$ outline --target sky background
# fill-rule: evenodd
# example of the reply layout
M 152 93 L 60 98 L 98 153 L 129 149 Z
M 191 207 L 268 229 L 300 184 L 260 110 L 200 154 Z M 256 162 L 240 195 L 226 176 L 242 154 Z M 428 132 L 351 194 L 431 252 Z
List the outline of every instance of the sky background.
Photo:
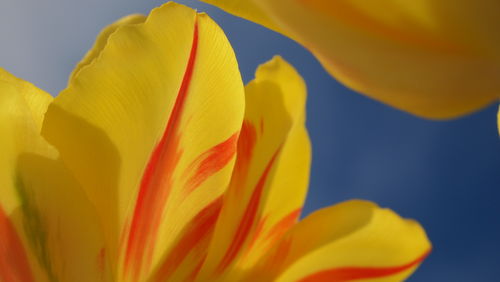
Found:
M 498 281 L 500 274 L 500 147 L 496 124 L 496 104 L 475 114 L 456 120 L 445 122 L 435 122 L 421 119 L 388 107 L 347 89 L 327 74 L 316 60 L 303 48 L 285 37 L 196 1 L 177 1 L 207 12 L 224 29 L 236 52 L 244 82 L 251 80 L 256 67 L 278 53 L 294 65 L 305 79 L 308 87 L 308 125 L 313 145 L 313 161 L 309 194 L 305 207 L 305 213 L 348 199 L 359 198 L 374 201 L 382 206 L 391 208 L 403 216 L 416 219 L 424 226 L 434 245 L 433 253 L 409 281 Z M 55 95 L 64 88 L 71 70 L 93 43 L 96 36 L 103 27 L 121 17 L 131 13 L 147 13 L 150 9 L 164 2 L 156 0 L 1 0 L 0 5 L 0 66 L 20 77 Z

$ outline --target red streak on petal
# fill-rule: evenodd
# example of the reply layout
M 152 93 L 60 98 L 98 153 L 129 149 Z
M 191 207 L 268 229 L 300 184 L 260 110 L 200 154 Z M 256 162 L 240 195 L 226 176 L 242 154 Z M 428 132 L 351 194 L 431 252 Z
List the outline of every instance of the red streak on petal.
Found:
M 263 239 L 262 243 L 264 247 L 268 248 L 273 246 L 275 242 L 279 241 L 282 237 L 297 221 L 301 211 L 300 207 L 299 209 L 294 210 L 287 215 L 280 219 L 276 224 L 272 226 Z M 245 256 L 249 254 L 259 239 L 264 236 L 263 227 L 266 223 L 267 217 L 263 217 L 255 229 L 252 238 L 249 243 L 248 247 L 245 251 Z
M 200 261 L 198 265 L 197 265 L 193 271 L 185 280 L 190 282 L 192 281 L 196 281 L 196 279 L 206 259 L 206 254 Z
M 242 192 L 243 187 L 242 183 L 246 183 L 247 175 L 248 177 L 249 166 L 251 162 L 254 148 L 257 140 L 257 134 L 256 129 L 253 124 L 246 120 L 244 120 L 242 126 L 239 137 L 237 147 L 237 158 L 233 173 L 231 180 L 231 186 L 235 188 L 236 192 Z
M 97 264 L 98 268 L 101 273 L 105 273 L 104 272 L 106 268 L 106 253 L 105 248 L 101 248 L 97 256 Z
M 280 239 L 297 221 L 299 216 L 301 212 L 301 208 L 297 208 L 299 209 L 294 210 L 284 217 L 274 225 L 268 233 L 266 237 L 266 240 L 270 240 L 273 242 Z
M 250 252 L 261 236 L 265 225 L 267 220 L 267 216 L 261 218 L 254 231 L 252 234 L 252 236 L 249 240 L 248 246 L 243 256 L 247 256 Z
M 166 258 L 162 263 L 155 277 L 155 281 L 167 281 L 169 278 L 181 264 L 191 251 L 205 241 L 207 244 L 213 231 L 222 206 L 222 197 L 219 197 L 199 212 L 185 228 L 179 240 L 176 242 Z M 204 259 L 202 257 L 199 267 L 197 266 L 191 274 L 192 275 L 196 276 Z
M 156 238 L 164 209 L 172 184 L 172 175 L 182 153 L 179 147 L 179 138 L 178 126 L 187 96 L 195 64 L 198 44 L 198 25 L 195 21 L 192 46 L 185 72 L 177 97 L 163 135 L 153 152 L 145 169 L 138 194 L 132 220 L 129 229 L 124 229 L 124 232 L 129 232 L 125 255 L 125 276 L 132 270 L 132 280 L 137 281 L 143 268 L 149 268 L 151 263 Z
M 268 267 L 270 271 L 268 272 L 272 273 L 271 269 L 274 267 L 275 269 L 279 269 L 281 265 L 285 262 L 287 257 L 289 254 L 292 243 L 292 242 L 291 238 L 287 237 L 289 238 L 285 238 L 281 241 L 280 242 L 278 246 L 272 254 L 267 265 L 264 267 Z
M 221 273 L 229 266 L 240 250 L 245 242 L 253 226 L 256 219 L 260 201 L 267 178 L 272 167 L 280 150 L 277 150 L 268 163 L 259 180 L 254 190 L 241 220 L 230 245 L 219 265 L 215 273 Z
M 135 209 L 130 227 L 125 258 L 125 274 L 131 269 L 133 280 L 137 282 L 142 268 L 146 268 L 150 266 L 152 256 L 157 233 L 164 207 L 169 195 L 172 184 L 172 175 L 180 156 L 178 149 L 179 136 L 175 135 L 167 139 L 162 139 L 156 148 L 144 173 L 136 203 Z
M 248 121 L 245 120 L 242 125 L 241 131 L 238 143 L 238 165 L 242 165 L 245 164 L 247 168 L 249 162 L 250 162 L 257 139 L 257 135 L 255 127 Z
M 187 172 L 195 171 L 188 181 L 186 194 L 189 194 L 197 188 L 207 179 L 226 166 L 234 156 L 236 152 L 238 133 L 235 133 L 224 141 L 216 145 L 205 152 L 192 162 Z
M 404 265 L 392 267 L 348 267 L 336 268 L 328 270 L 321 271 L 308 276 L 300 280 L 300 282 L 323 282 L 332 281 L 339 282 L 356 280 L 363 279 L 368 279 L 379 278 L 387 276 L 394 275 L 407 270 L 418 265 L 420 263 L 430 254 L 430 250 L 421 256 L 413 261 Z
M 6 215 L 0 206 L 0 281 L 13 282 L 29 282 L 34 280 L 25 250 L 21 241 L 16 231 L 14 226 Z

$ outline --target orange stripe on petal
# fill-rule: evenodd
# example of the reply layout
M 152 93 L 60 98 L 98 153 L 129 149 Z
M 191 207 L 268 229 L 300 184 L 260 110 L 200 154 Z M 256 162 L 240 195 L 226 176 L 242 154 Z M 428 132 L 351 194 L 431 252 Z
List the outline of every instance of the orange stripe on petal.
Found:
M 407 264 L 399 266 L 391 267 L 348 267 L 336 268 L 328 270 L 321 271 L 314 274 L 308 276 L 300 280 L 300 282 L 330 282 L 334 281 L 336 282 L 349 281 L 363 279 L 370 279 L 379 278 L 387 276 L 394 275 L 407 270 L 418 265 L 420 263 L 430 254 L 430 250 L 424 254 L 420 257 L 413 261 Z
M 187 171 L 190 172 L 195 171 L 188 181 L 186 195 L 190 193 L 200 186 L 203 182 L 211 176 L 225 167 L 234 156 L 236 152 L 236 145 L 238 138 L 238 133 L 235 133 L 224 141 L 205 152 L 192 163 Z
M 244 120 L 241 129 L 238 141 L 237 148 L 237 160 L 234 169 L 232 178 L 232 182 L 245 183 L 248 175 L 249 166 L 252 159 L 253 152 L 257 139 L 257 133 L 256 129 L 253 124 L 248 121 Z M 241 187 L 235 187 L 236 191 L 240 191 L 244 188 L 242 184 Z
M 275 224 L 269 232 L 266 237 L 266 239 L 275 241 L 274 240 L 278 239 L 296 223 L 300 214 L 302 209 L 300 208 L 291 212 L 280 220 L 279 222 Z
M 101 248 L 98 254 L 97 259 L 97 264 L 99 271 L 103 274 L 105 273 L 106 267 L 106 250 L 105 248 Z M 104 281 L 104 277 L 102 277 L 103 279 Z
M 175 271 L 191 251 L 201 244 L 204 241 L 208 241 L 210 237 L 209 235 L 213 232 L 217 219 L 222 208 L 222 198 L 219 197 L 201 211 L 195 216 L 190 224 L 186 227 L 180 240 L 176 243 L 174 248 L 169 253 L 167 257 L 161 265 L 155 278 L 155 281 L 166 281 Z M 200 265 L 196 267 L 192 274 L 189 276 L 196 276 L 204 260 L 205 259 L 201 259 Z
M 278 240 L 296 223 L 301 212 L 300 208 L 291 212 L 280 220 L 269 230 L 265 236 L 265 243 L 268 247 L 272 246 L 274 242 Z M 249 254 L 257 242 L 259 237 L 263 236 L 263 229 L 266 224 L 267 215 L 260 220 L 253 233 L 252 238 L 249 243 L 248 247 L 245 252 L 245 256 Z
M 267 272 L 272 273 L 273 269 L 274 268 L 278 269 L 283 263 L 286 259 L 289 254 L 291 248 L 292 242 L 293 241 L 289 238 L 284 238 L 284 240 L 280 241 L 277 246 L 276 249 L 268 259 L 268 264 L 264 265 L 264 269 L 267 269 Z
M 248 121 L 243 121 L 240 137 L 238 143 L 238 158 L 244 161 L 243 164 L 247 164 L 250 162 L 253 152 L 257 139 L 257 135 L 255 127 Z M 240 165 L 243 163 L 238 163 Z M 243 166 L 246 168 L 248 166 Z
M 173 108 L 164 133 L 160 141 L 154 150 L 144 172 L 140 187 L 132 220 L 130 226 L 128 239 L 125 256 L 125 274 L 131 274 L 134 281 L 137 280 L 143 267 L 150 267 L 155 241 L 166 201 L 169 195 L 172 184 L 172 174 L 182 153 L 179 147 L 179 138 L 178 125 L 188 92 L 192 76 L 195 63 L 198 43 L 198 27 L 197 22 L 195 22 L 192 47 L 182 82 Z
M 233 240 L 230 245 L 219 265 L 216 272 L 221 273 L 229 266 L 240 250 L 245 242 L 254 224 L 259 207 L 259 205 L 267 178 L 272 167 L 280 150 L 277 150 L 268 163 L 257 184 L 252 194 L 242 218 L 236 231 Z
M 267 220 L 267 217 L 263 217 L 259 222 L 256 227 L 249 242 L 248 247 L 245 251 L 244 256 L 247 256 L 250 252 L 253 247 L 254 247 L 262 233 Z
M 201 270 L 202 266 L 203 266 L 207 256 L 205 255 L 200 261 L 199 263 L 192 272 L 185 280 L 190 282 L 192 281 L 196 281 L 196 279 L 198 275 Z
M 13 225 L 0 206 L 0 280 L 10 282 L 29 282 L 34 280 L 28 261 L 28 259 L 21 241 Z

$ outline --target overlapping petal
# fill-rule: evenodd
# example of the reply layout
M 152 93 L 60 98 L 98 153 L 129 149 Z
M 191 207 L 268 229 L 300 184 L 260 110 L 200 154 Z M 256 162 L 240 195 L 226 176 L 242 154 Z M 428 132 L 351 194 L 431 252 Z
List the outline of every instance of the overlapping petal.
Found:
M 248 281 L 351 281 L 355 280 L 372 281 L 402 281 L 411 274 L 430 252 L 430 244 L 423 229 L 414 221 L 402 219 L 390 210 L 380 208 L 369 202 L 355 200 L 346 202 L 314 212 L 292 228 L 270 252 L 260 261 L 260 265 L 251 271 Z
M 58 158 L 57 151 L 40 137 L 40 128 L 44 113 L 53 97 L 32 85 L 14 77 L 5 71 L 0 69 L 0 146 L 0 169 L 0 281 L 104 281 L 108 279 L 107 262 L 101 250 L 104 245 L 101 230 L 92 206 L 76 181 L 68 172 Z
M 81 183 L 101 216 L 107 240 L 106 250 L 114 263 L 115 275 L 119 280 L 138 281 L 146 279 L 150 272 L 165 263 L 173 267 L 162 274 L 167 277 L 188 275 L 201 259 L 204 245 L 205 221 L 218 215 L 218 203 L 229 182 L 235 158 L 236 146 L 244 111 L 244 91 L 234 54 L 222 31 L 210 18 L 184 6 L 169 3 L 152 11 L 146 19 L 123 20 L 107 29 L 99 37 L 94 50 L 88 55 L 70 80 L 69 85 L 48 109 L 42 132 L 45 137 L 59 149 L 62 159 Z
M 12 219 L 12 214 L 20 209 L 21 203 L 16 187 L 17 169 L 17 159 L 20 154 L 32 151 L 34 146 L 28 146 L 30 140 L 39 132 L 44 110 L 51 100 L 49 95 L 29 84 L 22 82 L 4 70 L 0 68 L 0 137 L 0 150 L 1 154 L 0 163 L 0 216 L 0 279 L 14 281 L 34 281 L 34 275 L 43 273 L 28 245 L 27 239 L 23 231 L 21 221 Z M 32 110 L 29 105 L 36 106 L 35 100 L 39 101 L 40 108 Z
M 500 23 L 497 19 L 500 12 L 500 2 L 493 0 L 469 1 L 422 1 L 412 2 L 396 0 L 369 3 L 365 1 L 336 1 L 320 0 L 308 1 L 296 0 L 292 1 L 282 0 L 273 1 L 259 0 L 204 0 L 230 12 L 272 28 L 296 40 L 311 50 L 331 74 L 349 87 L 385 103 L 420 116 L 431 118 L 451 118 L 472 112 L 497 100 L 500 92 L 500 57 L 497 51 L 500 47 Z
M 333 206 L 319 211 L 297 223 L 307 187 L 310 158 L 309 142 L 304 124 L 304 107 L 306 91 L 303 81 L 296 71 L 281 58 L 277 57 L 257 69 L 256 78 L 246 86 L 246 110 L 243 128 L 238 145 L 238 153 L 232 180 L 224 199 L 221 213 L 216 226 L 207 257 L 196 277 L 200 281 L 348 281 L 358 279 L 389 281 L 400 281 L 409 276 L 430 252 L 430 243 L 423 229 L 414 221 L 402 219 L 390 210 L 382 209 L 371 203 L 362 201 L 352 201 Z
M 310 146 L 304 122 L 306 90 L 301 77 L 291 66 L 279 57 L 275 58 L 257 69 L 255 79 L 246 86 L 246 111 L 239 141 L 237 159 L 229 188 L 225 195 L 222 209 L 210 247 L 208 256 L 199 276 L 199 280 L 224 279 L 231 281 L 238 281 L 241 269 L 251 268 L 255 263 L 298 219 L 305 195 L 308 183 L 310 159 Z

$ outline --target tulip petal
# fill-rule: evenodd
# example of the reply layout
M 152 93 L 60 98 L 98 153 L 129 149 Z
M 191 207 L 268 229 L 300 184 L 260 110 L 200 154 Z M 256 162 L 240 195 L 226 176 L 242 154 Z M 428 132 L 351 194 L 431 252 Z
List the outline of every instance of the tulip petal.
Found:
M 44 114 L 52 99 L 50 95 L 32 85 L 17 78 L 6 71 L 0 68 L 0 99 L 2 99 L 0 105 L 2 108 L 0 112 L 0 137 L 0 148 L 2 152 L 0 160 L 1 173 L 0 186 L 10 188 L 0 189 L 1 195 L 0 202 L 6 214 L 10 214 L 20 205 L 15 188 L 14 190 L 17 161 L 20 154 L 41 151 L 53 156 L 57 153 L 45 144 L 41 144 L 39 133 Z
M 211 280 L 214 276 L 224 277 L 229 281 L 235 281 L 237 273 L 232 273 L 234 269 L 251 268 L 259 257 L 295 223 L 299 215 L 304 199 L 308 182 L 308 176 L 310 160 L 310 145 L 304 123 L 306 90 L 302 78 L 289 64 L 279 57 L 275 58 L 257 69 L 255 79 L 246 86 L 246 113 L 238 145 L 237 159 L 230 186 L 225 196 L 222 211 L 210 247 L 208 256 L 199 276 L 199 280 Z
M 119 27 L 109 36 L 106 45 L 95 59 L 76 73 L 69 85 L 48 109 L 42 132 L 61 152 L 61 157 L 82 184 L 101 215 L 112 259 L 118 262 L 115 275 L 122 280 L 142 280 L 166 258 L 181 237 L 201 221 L 198 215 L 219 199 L 229 182 L 235 157 L 237 139 L 242 122 L 244 107 L 244 90 L 234 53 L 220 28 L 207 16 L 181 5 L 168 3 L 153 10 L 143 24 L 130 24 Z
M 11 214 L 18 210 L 21 204 L 15 189 L 15 179 L 17 158 L 20 152 L 28 151 L 28 142 L 39 130 L 36 123 L 42 119 L 41 109 L 50 102 L 51 97 L 41 91 L 37 91 L 28 84 L 22 85 L 19 80 L 0 68 L 0 137 L 0 156 L 0 167 L 1 171 L 0 178 L 0 221 L 0 281 L 34 281 L 35 274 L 42 273 L 34 255 L 29 246 L 23 232 L 22 225 L 19 221 L 11 218 Z M 31 101 L 40 100 L 39 109 L 35 102 L 28 104 L 27 100 Z M 25 99 L 30 97 L 34 99 Z
M 430 244 L 423 229 L 415 221 L 403 219 L 390 210 L 378 208 L 375 204 L 365 201 L 353 200 L 314 212 L 291 229 L 275 247 L 248 276 L 248 281 L 349 281 L 363 279 L 363 281 L 402 281 L 411 274 L 430 252 Z
M 16 77 L 12 75 L 0 67 L 0 83 L 2 83 L 2 91 L 5 99 L 15 99 L 8 95 L 18 95 L 22 96 L 23 102 L 18 102 L 28 107 L 28 112 L 31 112 L 30 120 L 33 121 L 36 128 L 36 132 L 40 132 L 45 112 L 49 104 L 52 102 L 52 98 L 49 94 L 30 83 Z M 21 106 L 15 105 L 16 108 Z M 15 111 L 22 111 L 18 109 Z M 14 108 L 10 110 L 14 110 Z
M 19 157 L 18 164 L 18 178 L 16 182 L 16 189 L 21 202 L 21 206 L 19 212 L 27 238 L 39 262 L 46 271 L 50 281 L 110 281 L 111 276 L 110 267 L 105 247 L 103 234 L 95 210 L 82 189 L 60 160 L 37 154 L 24 154 Z
M 500 43 L 498 15 L 500 11 L 500 3 L 495 0 L 486 0 L 457 3 L 453 0 L 441 1 L 406 1 L 396 0 L 370 3 L 362 0 L 350 1 L 306 0 L 278 0 L 274 1 L 260 0 L 238 1 L 239 5 L 232 5 L 230 1 L 219 0 L 212 2 L 235 14 L 266 25 L 261 16 L 246 13 L 236 8 L 251 5 L 260 7 L 259 14 L 265 14 L 274 24 L 268 27 L 275 29 L 276 24 L 280 30 L 306 47 L 317 57 L 330 74 L 349 87 L 382 102 L 419 116 L 438 119 L 451 118 L 470 113 L 498 100 L 500 90 L 500 58 L 498 51 Z
M 2 70 L 0 74 L 0 152 L 2 156 L 0 182 L 2 188 L 0 192 L 0 280 L 5 281 L 76 281 L 105 281 L 109 278 L 101 251 L 104 246 L 104 240 L 93 208 L 80 187 L 71 176 L 58 158 L 57 151 L 40 136 L 41 121 L 48 105 L 52 101 L 52 97 L 28 83 L 16 78 Z

